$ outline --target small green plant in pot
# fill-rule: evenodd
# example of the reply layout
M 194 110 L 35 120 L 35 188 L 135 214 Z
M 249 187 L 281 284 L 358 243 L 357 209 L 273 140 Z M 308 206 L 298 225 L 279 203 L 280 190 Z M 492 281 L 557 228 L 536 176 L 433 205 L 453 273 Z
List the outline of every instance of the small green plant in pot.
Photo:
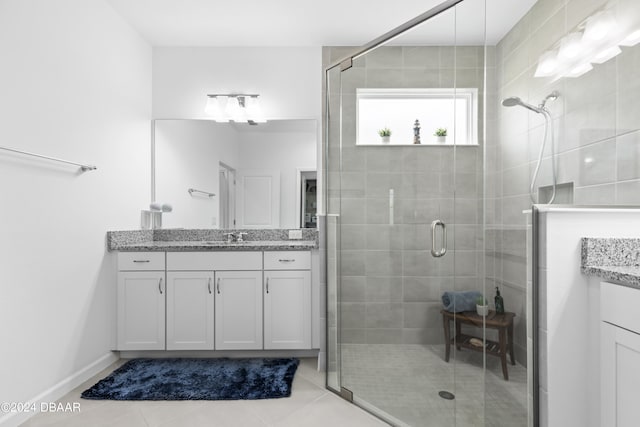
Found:
M 445 128 L 438 128 L 433 135 L 437 137 L 437 141 L 440 142 L 444 142 L 446 141 L 447 133 L 447 129 Z
M 378 133 L 381 138 L 382 143 L 389 143 L 390 141 L 391 131 L 389 128 L 385 127 L 385 128 L 379 130 Z
M 488 301 L 483 296 L 479 296 L 476 300 L 476 306 L 477 314 L 481 316 L 487 316 L 487 315 L 489 311 Z

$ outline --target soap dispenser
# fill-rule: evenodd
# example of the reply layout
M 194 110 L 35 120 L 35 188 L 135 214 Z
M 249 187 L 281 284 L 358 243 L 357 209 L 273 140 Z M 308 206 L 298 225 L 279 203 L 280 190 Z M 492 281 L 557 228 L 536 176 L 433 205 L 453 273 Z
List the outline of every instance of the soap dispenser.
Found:
M 503 314 L 505 313 L 503 297 L 500 294 L 499 288 L 497 286 L 496 288 L 496 294 L 494 300 L 495 304 L 495 308 L 496 314 Z

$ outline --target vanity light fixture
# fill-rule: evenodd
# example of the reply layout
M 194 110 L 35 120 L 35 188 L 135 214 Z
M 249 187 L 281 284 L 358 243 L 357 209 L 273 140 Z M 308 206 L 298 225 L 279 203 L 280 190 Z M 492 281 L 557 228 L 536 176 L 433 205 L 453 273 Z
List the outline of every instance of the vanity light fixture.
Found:
M 207 94 L 207 104 L 205 108 L 205 113 L 209 115 L 217 122 L 227 122 L 232 121 L 237 123 L 242 122 L 246 122 L 252 125 L 266 122 L 259 103 L 259 94 Z
M 640 43 L 640 29 L 634 29 L 624 11 L 610 9 L 600 11 L 589 17 L 577 26 L 575 30 L 555 43 L 551 48 L 540 56 L 534 77 L 551 77 L 554 81 L 563 77 L 572 78 L 580 77 L 593 69 L 593 64 L 603 64 L 622 53 L 621 47 L 632 46 Z M 622 22 L 616 21 L 616 16 L 625 18 L 619 18 Z

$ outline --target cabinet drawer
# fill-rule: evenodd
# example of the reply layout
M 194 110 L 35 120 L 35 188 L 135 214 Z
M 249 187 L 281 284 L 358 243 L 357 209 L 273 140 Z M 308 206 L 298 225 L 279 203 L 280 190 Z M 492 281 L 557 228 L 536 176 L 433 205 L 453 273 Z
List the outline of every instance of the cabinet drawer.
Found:
M 165 270 L 165 252 L 118 252 L 118 269 L 121 271 L 131 271 L 154 270 Z
M 204 270 L 208 271 L 233 270 L 262 270 L 262 252 L 257 251 L 249 252 L 244 252 L 231 251 L 227 252 L 167 252 L 167 271 L 173 271 Z
M 264 270 L 307 270 L 311 268 L 311 259 L 309 251 L 280 251 L 276 252 L 264 252 Z

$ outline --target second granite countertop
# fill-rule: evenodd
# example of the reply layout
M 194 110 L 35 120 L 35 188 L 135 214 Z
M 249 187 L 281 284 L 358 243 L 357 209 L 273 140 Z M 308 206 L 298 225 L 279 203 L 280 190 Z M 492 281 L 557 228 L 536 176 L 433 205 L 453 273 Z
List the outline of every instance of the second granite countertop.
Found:
M 640 289 L 640 239 L 636 238 L 582 238 L 582 249 L 581 272 L 586 275 L 590 275 L 597 276 L 609 281 L 617 283 L 622 285 Z

